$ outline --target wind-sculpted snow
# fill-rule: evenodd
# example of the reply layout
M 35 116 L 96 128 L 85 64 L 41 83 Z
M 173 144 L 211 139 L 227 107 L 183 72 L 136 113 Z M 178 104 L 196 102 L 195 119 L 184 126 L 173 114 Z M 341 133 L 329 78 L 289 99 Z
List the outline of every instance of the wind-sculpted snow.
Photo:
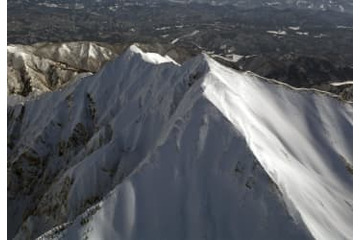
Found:
M 95 75 L 78 80 L 61 90 L 45 94 L 31 100 L 10 98 L 8 108 L 8 220 L 15 223 L 8 228 L 10 238 L 22 239 L 84 239 L 324 239 L 352 239 L 352 106 L 327 94 L 311 90 L 297 90 L 270 80 L 262 79 L 250 73 L 235 72 L 217 63 L 205 55 L 201 55 L 180 65 L 168 58 L 152 53 L 145 53 L 132 45 L 123 55 L 107 65 Z
M 244 136 L 250 148 L 263 167 L 284 194 L 288 200 L 288 204 L 298 213 L 316 239 L 352 239 L 352 175 L 346 170 L 345 165 L 352 165 L 352 105 L 341 103 L 336 99 L 314 92 L 298 92 L 283 86 L 256 79 L 250 74 L 241 75 L 223 67 L 210 59 L 211 63 L 211 70 L 203 83 L 205 95 Z

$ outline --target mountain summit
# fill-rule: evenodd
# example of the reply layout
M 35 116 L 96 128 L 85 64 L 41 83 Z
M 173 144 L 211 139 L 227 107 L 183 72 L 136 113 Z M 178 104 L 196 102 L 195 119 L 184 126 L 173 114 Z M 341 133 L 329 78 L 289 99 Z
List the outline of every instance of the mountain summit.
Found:
M 8 223 L 9 239 L 135 239 L 352 239 L 352 104 L 340 100 L 333 95 L 315 90 L 297 89 L 282 83 L 260 77 L 250 72 L 239 72 L 221 65 L 206 55 L 200 55 L 180 65 L 168 57 L 153 53 L 145 53 L 133 44 L 124 54 L 107 64 L 97 74 L 77 80 L 58 90 L 29 99 L 8 98 Z

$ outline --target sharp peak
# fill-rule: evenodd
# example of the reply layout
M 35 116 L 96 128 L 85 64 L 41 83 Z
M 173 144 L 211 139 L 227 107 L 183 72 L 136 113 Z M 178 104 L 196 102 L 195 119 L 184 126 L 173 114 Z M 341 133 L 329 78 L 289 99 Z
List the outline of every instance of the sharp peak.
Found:
M 149 52 L 143 51 L 137 43 L 134 43 L 128 47 L 127 50 L 121 55 L 130 58 L 134 56 L 141 57 L 142 60 L 146 62 L 151 63 L 156 65 L 164 63 L 172 63 L 176 65 L 180 65 L 177 62 L 168 56 L 167 55 L 163 56 L 161 54 L 154 52 Z
M 198 64 L 202 63 L 206 65 L 210 68 L 211 65 L 217 62 L 204 52 L 201 53 L 191 58 L 190 58 L 181 64 L 177 63 L 175 60 L 170 57 L 166 55 L 165 56 L 160 54 L 156 52 L 152 52 L 148 51 L 142 49 L 139 43 L 132 43 L 122 55 L 133 56 L 138 56 L 138 55 L 142 56 L 143 60 L 147 61 L 150 58 L 156 58 L 161 59 L 164 61 L 159 63 L 173 62 L 177 65 L 182 66 L 192 64 L 200 65 Z M 159 64 L 157 61 L 155 64 Z
M 139 46 L 139 44 L 135 43 L 134 43 L 130 45 L 127 49 L 128 52 L 137 53 L 145 53 Z

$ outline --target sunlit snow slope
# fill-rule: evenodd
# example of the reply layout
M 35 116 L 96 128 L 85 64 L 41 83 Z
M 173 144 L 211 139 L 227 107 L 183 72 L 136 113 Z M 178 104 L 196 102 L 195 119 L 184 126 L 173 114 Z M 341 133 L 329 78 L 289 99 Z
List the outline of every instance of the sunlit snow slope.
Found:
M 168 58 L 152 53 L 145 53 L 132 45 L 123 55 L 107 65 L 97 74 L 77 81 L 60 91 L 45 94 L 36 99 L 22 102 L 12 99 L 8 106 L 8 221 L 13 223 L 8 228 L 9 238 L 22 239 L 85 239 L 311 239 L 352 239 L 352 105 L 320 91 L 294 89 L 274 81 L 263 79 L 251 73 L 236 72 L 217 63 L 206 55 L 202 55 L 180 65 Z

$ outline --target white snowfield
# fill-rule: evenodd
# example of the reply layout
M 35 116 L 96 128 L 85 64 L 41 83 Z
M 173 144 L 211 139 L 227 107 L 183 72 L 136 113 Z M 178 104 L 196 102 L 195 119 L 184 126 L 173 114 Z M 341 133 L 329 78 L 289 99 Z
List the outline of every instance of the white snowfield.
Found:
M 43 95 L 37 100 L 24 103 L 23 125 L 16 147 L 17 153 L 30 146 L 39 155 L 46 155 L 60 140 L 73 139 L 74 131 L 81 122 L 89 139 L 82 145 L 76 144 L 58 156 L 51 156 L 44 172 L 56 175 L 38 202 L 32 202 L 38 207 L 20 226 L 14 226 L 12 231 L 16 239 L 41 236 L 37 239 L 217 239 L 352 239 L 352 104 L 341 101 L 331 95 L 313 90 L 298 90 L 271 80 L 266 80 L 249 73 L 238 72 L 221 65 L 204 54 L 181 65 L 154 53 L 145 53 L 133 45 L 120 57 L 105 66 L 98 74 L 81 79 L 63 90 Z M 8 210 L 15 222 L 21 219 L 19 204 L 24 208 L 30 203 L 15 197 L 8 205 Z M 64 202 L 59 202 L 59 193 L 63 192 L 65 179 L 71 179 Z M 57 204 L 61 206 L 49 214 L 44 210 Z M 34 141 L 34 136 L 45 138 L 47 148 L 39 141 Z M 18 126 L 10 121 L 8 129 L 11 133 Z M 18 153 L 10 155 L 10 161 L 17 161 Z
M 242 76 L 212 61 L 211 70 L 204 83 L 204 94 L 242 134 L 253 153 L 257 159 L 288 200 L 288 205 L 298 213 L 312 234 L 317 239 L 352 239 L 352 179 L 342 166 L 342 159 L 352 166 L 352 108 L 331 98 L 317 95 L 313 92 L 298 93 L 283 87 L 261 81 L 254 81 L 253 77 L 244 75 Z

